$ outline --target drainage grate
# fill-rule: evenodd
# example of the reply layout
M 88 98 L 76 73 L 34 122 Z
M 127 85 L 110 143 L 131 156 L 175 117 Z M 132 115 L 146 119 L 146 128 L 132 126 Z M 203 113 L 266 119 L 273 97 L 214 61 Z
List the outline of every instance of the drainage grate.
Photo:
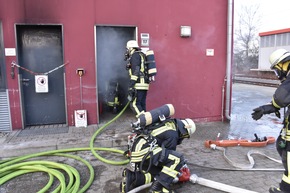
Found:
M 55 134 L 68 133 L 69 129 L 70 128 L 66 125 L 47 125 L 43 126 L 38 126 L 28 127 L 20 131 L 17 136 L 18 137 L 34 136 L 37 135 L 51 135 Z

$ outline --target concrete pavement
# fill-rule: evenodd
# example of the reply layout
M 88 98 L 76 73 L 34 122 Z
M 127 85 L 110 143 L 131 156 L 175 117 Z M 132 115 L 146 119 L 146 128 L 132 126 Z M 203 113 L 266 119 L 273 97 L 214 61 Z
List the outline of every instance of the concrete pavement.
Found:
M 255 161 L 254 170 L 245 171 L 235 168 L 227 162 L 222 152 L 217 150 L 212 150 L 204 147 L 204 140 L 215 140 L 219 133 L 220 139 L 234 139 L 239 138 L 254 139 L 255 132 L 259 137 L 270 136 L 277 137 L 281 127 L 281 121 L 273 115 L 264 116 L 260 121 L 252 121 L 251 114 L 253 108 L 266 103 L 270 101 L 275 88 L 240 84 L 233 84 L 232 113 L 230 122 L 221 122 L 197 123 L 197 130 L 193 137 L 188 140 L 184 140 L 183 144 L 178 146 L 178 150 L 184 153 L 185 157 L 189 160 L 189 166 L 192 173 L 196 174 L 200 177 L 229 185 L 262 193 L 267 192 L 271 185 L 278 185 L 282 176 L 282 171 L 274 171 L 282 169 L 282 165 L 263 156 L 259 155 L 252 155 Z M 37 133 L 37 135 L 33 135 L 33 130 L 32 133 L 20 131 L 13 132 L 7 135 L 0 134 L 0 159 L 5 159 L 9 157 L 26 155 L 28 154 L 47 151 L 51 150 L 84 147 L 89 147 L 89 143 L 93 135 L 97 129 L 103 126 L 105 122 L 98 125 L 91 125 L 86 128 L 81 128 L 60 126 L 59 128 L 45 128 L 53 130 L 51 133 Z M 127 165 L 116 166 L 104 163 L 94 157 L 90 151 L 74 153 L 88 160 L 93 166 L 95 170 L 95 178 L 92 185 L 87 192 L 118 192 L 121 179 L 121 172 Z M 120 117 L 120 118 L 110 125 L 96 138 L 94 147 L 106 147 L 126 150 L 127 137 L 130 133 L 130 123 L 135 120 L 129 111 Z M 36 192 L 47 182 L 47 178 L 40 174 L 31 174 L 19 177 L 0 186 L 0 192 Z M 271 157 L 279 159 L 274 143 L 263 147 L 258 148 L 237 146 L 227 148 L 226 156 L 234 162 L 241 164 L 248 165 L 249 161 L 246 154 L 251 150 L 262 152 Z M 222 191 L 195 184 L 188 183 L 175 186 L 177 192 L 217 193 Z M 119 160 L 120 156 L 109 153 L 102 154 L 109 159 Z M 87 173 L 81 166 L 80 170 L 82 175 L 82 185 L 88 177 Z M 55 157 L 52 159 L 57 162 L 67 162 L 76 165 L 67 159 Z M 268 169 L 274 169 L 269 172 Z

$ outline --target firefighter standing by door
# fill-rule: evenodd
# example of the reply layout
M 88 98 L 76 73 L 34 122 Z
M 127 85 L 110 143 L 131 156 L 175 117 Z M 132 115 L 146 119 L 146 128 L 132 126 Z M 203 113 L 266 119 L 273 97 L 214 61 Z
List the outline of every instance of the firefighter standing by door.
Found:
M 153 182 L 149 191 L 150 193 L 175 192 L 171 190 L 170 191 L 172 183 L 189 181 L 190 171 L 186 164 L 186 161 L 182 153 L 176 151 L 177 145 L 181 144 L 184 138 L 188 138 L 195 132 L 196 128 L 195 123 L 190 119 L 172 119 L 168 117 L 157 123 L 153 123 L 141 129 L 139 124 L 133 124 L 136 132 L 128 138 L 129 149 L 128 154 L 133 170 L 125 169 L 122 174 L 124 178 L 120 185 L 121 192 L 127 192 L 139 186 Z M 151 115 L 160 117 L 160 114 L 156 113 L 153 109 Z M 149 120 L 153 120 L 151 116 Z
M 129 73 L 130 77 L 129 87 L 128 92 L 128 99 L 131 101 L 130 106 L 133 111 L 136 115 L 137 118 L 142 112 L 146 112 L 146 102 L 147 92 L 149 89 L 149 80 L 145 73 L 145 59 L 144 54 L 141 53 L 141 50 L 138 45 L 137 41 L 133 40 L 131 40 L 127 42 L 127 47 L 126 45 L 127 50 L 125 54 L 125 60 L 129 62 L 126 67 Z
M 289 121 L 290 111 L 289 107 L 290 103 L 290 74 L 289 76 L 290 68 L 290 52 L 284 49 L 278 49 L 271 54 L 269 59 L 271 64 L 271 69 L 274 71 L 281 83 L 273 95 L 271 103 L 261 106 L 257 108 L 253 109 L 252 117 L 255 121 L 259 119 L 265 114 L 275 113 L 277 117 L 281 118 L 280 117 L 280 111 L 279 113 L 280 108 L 288 108 L 284 116 L 283 127 L 278 138 L 276 142 L 276 148 L 278 152 L 281 157 L 285 170 L 279 188 L 275 187 L 271 187 L 269 190 L 270 193 L 290 193 L 290 175 L 289 171 L 290 163 L 290 126 Z

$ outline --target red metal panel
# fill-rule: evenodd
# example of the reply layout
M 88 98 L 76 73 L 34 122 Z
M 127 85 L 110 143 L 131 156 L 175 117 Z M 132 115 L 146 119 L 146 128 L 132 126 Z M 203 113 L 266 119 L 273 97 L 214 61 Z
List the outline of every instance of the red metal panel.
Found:
M 157 81 L 152 85 L 148 95 L 148 110 L 167 103 L 172 103 L 176 110 L 175 117 L 188 117 L 200 120 L 212 121 L 221 119 L 222 89 L 226 72 L 227 20 L 227 0 L 185 0 L 179 1 L 157 0 L 147 0 L 145 4 L 134 0 L 121 1 L 117 0 L 89 0 L 83 1 L 61 0 L 49 0 L 45 1 L 31 0 L 0 0 L 0 18 L 3 24 L 4 40 L 5 47 L 15 47 L 14 23 L 49 24 L 62 24 L 64 36 L 64 61 L 71 62 L 66 67 L 66 88 L 68 123 L 74 126 L 73 111 L 81 108 L 79 90 L 79 78 L 76 74 L 76 68 L 85 68 L 86 74 L 82 77 L 83 89 L 83 108 L 88 110 L 88 124 L 97 123 L 97 105 L 95 67 L 94 26 L 98 24 L 111 25 L 133 25 L 138 27 L 138 33 L 150 33 L 150 46 L 155 52 L 158 69 Z M 8 79 L 8 84 L 11 103 L 16 104 L 12 108 L 12 117 L 14 128 L 18 128 L 21 121 L 20 101 L 19 96 L 11 95 L 12 91 L 19 92 L 16 79 Z M 192 27 L 192 36 L 188 38 L 180 38 L 180 28 L 184 24 Z M 214 56 L 206 56 L 206 49 L 214 49 Z M 11 58 L 6 57 L 6 65 L 10 64 Z M 9 73 L 9 67 L 6 72 Z
M 176 107 L 176 117 L 190 117 L 199 119 L 214 120 L 221 119 L 222 93 L 222 88 L 226 70 L 226 49 L 227 27 L 227 1 L 209 1 L 162 1 L 146 2 L 149 8 L 145 11 L 141 11 L 145 6 L 141 4 L 134 4 L 133 6 L 131 1 L 125 1 L 120 5 L 114 7 L 109 4 L 103 6 L 96 13 L 96 21 L 99 23 L 112 23 L 132 25 L 138 25 L 140 33 L 144 32 L 150 34 L 150 47 L 155 51 L 158 68 L 157 82 L 152 84 L 148 96 L 148 108 L 150 109 L 165 103 L 172 103 Z M 181 25 L 188 25 L 192 27 L 192 37 L 188 38 L 181 38 L 179 35 Z M 214 49 L 215 53 L 213 57 L 206 56 L 206 49 Z M 118 1 L 109 1 L 112 2 L 118 3 Z
M 15 42 L 14 23 L 21 22 L 24 14 L 23 6 L 23 1 L 13 1 L 9 2 L 1 0 L 0 3 L 0 20 L 2 21 L 3 31 L 4 44 L 4 48 L 15 48 L 16 43 Z M 12 61 L 17 61 L 17 59 L 14 55 L 5 57 L 7 78 L 7 82 L 10 106 L 12 125 L 12 129 L 19 129 L 23 128 L 22 119 L 21 108 L 20 97 L 20 93 L 18 85 L 18 77 L 16 72 L 15 78 L 13 79 L 9 76 L 11 68 L 10 67 Z
M 69 124 L 74 125 L 73 112 L 82 108 L 87 110 L 88 120 L 88 124 L 94 124 L 98 122 L 97 117 L 98 110 L 97 109 L 96 82 L 95 56 L 94 39 L 94 0 L 89 0 L 85 3 L 77 1 L 71 4 L 71 1 L 67 1 L 59 10 L 64 12 L 61 17 L 61 22 L 64 26 L 64 42 L 65 58 L 70 61 L 70 65 L 66 68 L 67 94 L 67 103 Z M 82 68 L 86 71 L 82 79 L 82 97 L 80 95 L 80 77 L 76 73 L 76 68 Z M 81 105 L 81 98 L 82 98 L 82 104 Z

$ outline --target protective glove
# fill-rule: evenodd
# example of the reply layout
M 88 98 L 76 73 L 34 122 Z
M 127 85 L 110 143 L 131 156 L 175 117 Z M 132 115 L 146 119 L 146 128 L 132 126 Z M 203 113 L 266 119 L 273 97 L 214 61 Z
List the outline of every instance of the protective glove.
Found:
M 268 105 L 264 105 L 257 108 L 253 109 L 254 112 L 251 114 L 253 119 L 256 120 L 258 120 L 265 114 L 275 113 L 278 118 L 282 117 L 280 115 L 279 109 L 280 111 L 280 109 L 275 107 L 271 104 L 266 104 Z
M 186 166 L 188 165 L 184 165 L 180 170 L 179 175 L 179 182 L 185 182 L 190 180 L 190 175 L 191 175 L 190 173 L 190 169 Z
M 150 76 L 149 79 L 150 84 L 151 82 L 155 82 L 155 76 Z
M 131 68 L 131 64 L 129 63 L 127 64 L 126 65 L 126 70 L 132 69 Z
M 135 98 L 137 93 L 135 92 L 137 92 L 135 88 L 130 88 L 128 91 L 128 99 L 129 101 L 133 101 Z

